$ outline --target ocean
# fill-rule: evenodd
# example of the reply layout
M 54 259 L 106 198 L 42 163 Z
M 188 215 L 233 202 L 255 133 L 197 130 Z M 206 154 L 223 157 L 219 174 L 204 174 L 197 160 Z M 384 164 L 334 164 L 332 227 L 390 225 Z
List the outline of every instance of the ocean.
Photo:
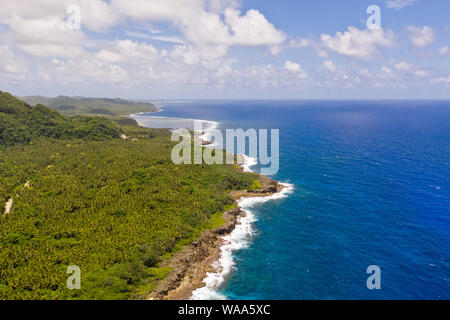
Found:
M 271 199 L 241 201 L 241 206 L 250 213 L 223 251 L 223 272 L 209 275 L 205 280 L 208 286 L 194 293 L 194 298 L 241 299 L 450 299 L 450 101 L 201 101 L 159 101 L 163 109 L 160 113 L 139 115 L 142 123 L 151 126 L 152 120 L 142 121 L 146 117 L 161 116 L 158 126 L 168 118 L 200 119 L 216 122 L 218 129 L 280 129 L 280 169 L 272 178 L 287 184 L 286 192 Z M 381 289 L 369 290 L 365 282 L 370 275 L 366 272 L 369 265 L 379 266 L 381 271 Z M 250 168 L 257 172 L 260 167 L 257 163 Z

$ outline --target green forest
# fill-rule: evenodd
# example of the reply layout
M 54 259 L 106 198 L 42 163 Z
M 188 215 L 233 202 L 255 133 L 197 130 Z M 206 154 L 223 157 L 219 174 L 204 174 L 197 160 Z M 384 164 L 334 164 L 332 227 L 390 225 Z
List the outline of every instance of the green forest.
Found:
M 122 125 L 104 118 L 87 116 L 68 118 L 42 105 L 32 106 L 6 93 L 0 92 L 0 201 L 3 205 L 12 198 L 10 212 L 0 210 L 0 299 L 136 299 L 145 297 L 171 269 L 160 267 L 160 262 L 182 246 L 199 236 L 202 231 L 217 224 L 224 209 L 234 203 L 227 193 L 231 190 L 248 188 L 255 182 L 255 175 L 240 172 L 232 165 L 174 165 L 170 158 L 172 146 L 169 130 L 148 129 L 132 125 Z M 72 264 L 81 268 L 81 290 L 69 290 L 66 285 L 67 269 Z
M 51 98 L 39 96 L 28 96 L 21 98 L 27 103 L 33 106 L 40 104 L 47 106 L 59 112 L 63 115 L 70 116 L 88 115 L 89 116 L 102 116 L 111 119 L 116 119 L 124 115 L 142 112 L 152 112 L 157 111 L 157 107 L 154 104 L 145 102 L 133 101 L 121 99 L 99 98 L 73 97 L 61 96 Z

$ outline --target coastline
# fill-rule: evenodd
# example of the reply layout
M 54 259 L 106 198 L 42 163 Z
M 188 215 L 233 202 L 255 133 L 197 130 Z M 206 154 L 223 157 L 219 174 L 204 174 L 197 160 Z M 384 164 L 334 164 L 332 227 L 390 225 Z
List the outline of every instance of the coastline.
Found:
M 217 278 L 213 275 L 219 275 L 220 280 L 223 280 L 223 276 L 229 273 L 229 268 L 220 264 L 220 259 L 223 258 L 224 248 L 230 240 L 226 239 L 240 226 L 244 226 L 243 219 L 251 219 L 250 213 L 240 206 L 241 202 L 250 199 L 258 198 L 263 202 L 269 198 L 282 194 L 289 186 L 282 184 L 263 175 L 259 175 L 262 186 L 258 190 L 250 192 L 246 191 L 232 191 L 230 194 L 235 200 L 236 207 L 224 212 L 223 217 L 226 223 L 212 230 L 205 230 L 200 237 L 189 245 L 186 246 L 167 261 L 163 262 L 162 266 L 174 268 L 172 272 L 158 284 L 157 288 L 147 296 L 147 299 L 154 300 L 188 300 L 193 298 L 193 293 L 197 290 L 211 290 L 222 282 L 215 280 L 209 281 L 208 277 Z M 239 169 L 243 171 L 243 166 Z
M 250 209 L 255 204 L 286 197 L 293 189 L 292 185 L 273 180 L 261 174 L 257 173 L 260 186 L 257 190 L 233 190 L 229 194 L 234 200 L 235 208 L 225 211 L 222 216 L 225 221 L 221 226 L 203 231 L 200 237 L 184 247 L 167 260 L 161 262 L 161 267 L 168 267 L 173 270 L 157 285 L 156 289 L 149 293 L 146 298 L 150 300 L 195 300 L 226 299 L 214 290 L 221 285 L 232 270 L 234 264 L 232 256 L 232 252 L 243 247 L 248 238 L 252 233 L 251 225 L 256 219 Z M 208 125 L 200 134 L 196 140 L 204 147 L 216 147 L 216 143 L 210 141 L 209 131 L 218 128 L 219 122 L 200 120 Z M 244 155 L 237 155 L 239 167 L 236 169 L 245 172 L 254 172 L 249 168 L 257 164 L 257 160 Z M 130 114 L 129 116 L 135 120 L 139 126 L 147 127 L 140 118 L 141 114 Z M 147 117 L 147 119 L 179 119 L 183 121 L 193 121 L 197 119 L 172 118 L 162 117 Z
M 145 116 L 145 114 L 150 114 L 147 112 L 142 112 L 144 113 L 130 114 L 127 116 L 131 118 L 137 122 L 138 126 L 147 127 L 145 121 L 153 120 L 151 124 L 151 128 L 164 129 L 168 129 L 172 130 L 180 128 L 187 129 L 193 132 L 194 128 L 194 121 L 201 121 L 202 127 L 205 126 L 199 133 L 199 138 L 206 142 L 209 137 L 208 133 L 212 130 L 217 129 L 220 123 L 215 121 L 206 120 L 198 119 L 194 119 L 174 117 L 156 116 L 148 115 L 150 116 Z M 162 108 L 161 110 L 152 113 L 162 112 Z

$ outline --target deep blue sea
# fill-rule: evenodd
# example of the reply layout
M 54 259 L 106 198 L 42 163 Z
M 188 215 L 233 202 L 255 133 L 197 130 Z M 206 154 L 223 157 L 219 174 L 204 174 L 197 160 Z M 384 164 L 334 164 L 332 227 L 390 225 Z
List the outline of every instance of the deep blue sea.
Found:
M 231 128 L 280 129 L 280 168 L 274 179 L 294 184 L 296 190 L 286 198 L 260 204 L 253 209 L 256 220 L 253 224 L 254 233 L 247 246 L 233 253 L 234 268 L 217 292 L 231 299 L 450 299 L 450 101 L 229 101 L 165 101 L 160 103 L 165 109 L 157 116 L 203 119 L 220 122 L 219 129 Z M 366 270 L 369 265 L 378 265 L 381 270 L 381 290 L 369 290 L 366 285 L 367 276 Z

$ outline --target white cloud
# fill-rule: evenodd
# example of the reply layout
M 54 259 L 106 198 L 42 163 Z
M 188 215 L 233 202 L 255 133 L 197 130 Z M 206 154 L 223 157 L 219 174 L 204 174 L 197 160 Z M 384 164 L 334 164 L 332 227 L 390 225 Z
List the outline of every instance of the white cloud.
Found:
M 415 69 L 417 70 L 412 71 L 412 73 L 414 76 L 421 77 L 428 77 L 429 75 L 429 73 L 425 70 L 419 69 Z
M 286 61 L 285 66 L 279 67 L 270 64 L 266 66 L 249 66 L 246 68 L 240 70 L 236 70 L 233 74 L 233 80 L 245 87 L 249 86 L 270 87 L 277 88 L 303 85 L 308 77 L 308 74 L 303 70 L 299 64 L 290 61 Z
M 111 62 L 125 62 L 142 63 L 146 63 L 159 60 L 161 57 L 159 52 L 152 46 L 142 42 L 133 41 L 128 39 L 124 40 L 116 40 L 111 47 L 107 49 L 103 49 L 95 55 L 100 60 Z
M 329 60 L 325 60 L 327 61 L 324 61 L 322 65 L 328 70 L 332 73 L 335 73 L 336 71 L 336 67 L 333 62 L 334 61 Z
M 145 29 L 147 30 L 132 31 L 128 31 L 128 30 L 124 32 L 128 37 L 147 40 L 157 40 L 157 41 L 173 43 L 178 44 L 184 44 L 184 42 L 180 37 L 172 35 L 164 35 L 162 31 L 157 30 L 153 29 Z
M 158 21 L 184 21 L 188 19 L 199 12 L 203 11 L 203 0 L 169 0 L 159 1 L 137 0 L 112 0 L 111 5 L 114 10 L 131 19 L 143 21 L 147 20 Z
M 146 43 L 128 40 L 118 40 L 115 44 L 116 50 L 126 59 L 135 61 L 139 62 L 154 61 L 159 60 L 160 56 L 157 50 L 151 45 L 146 44 Z
M 279 45 L 276 45 L 269 47 L 269 50 L 271 54 L 271 55 L 275 56 L 279 54 L 283 49 L 283 47 Z
M 406 71 L 411 70 L 412 66 L 412 65 L 407 63 L 404 61 L 401 62 L 396 64 L 395 63 L 395 67 L 397 70 Z
M 313 43 L 308 39 L 304 38 L 301 38 L 297 39 L 293 39 L 287 44 L 281 45 L 281 43 L 279 44 L 273 45 L 269 47 L 270 53 L 274 56 L 278 55 L 282 51 L 287 48 L 304 48 L 309 46 Z
M 85 54 L 82 45 L 86 38 L 84 34 L 81 30 L 71 30 L 68 26 L 65 19 L 68 17 L 66 10 L 69 4 L 77 4 L 81 6 L 86 6 L 86 13 L 84 19 L 86 23 L 92 19 L 97 28 L 102 18 L 94 19 L 95 12 L 104 14 L 103 10 L 98 10 L 98 6 L 103 2 L 99 0 L 90 1 L 84 0 L 73 1 L 63 0 L 57 2 L 46 0 L 38 2 L 30 0 L 17 1 L 7 0 L 3 0 L 0 9 L 0 22 L 8 26 L 7 30 L 2 35 L 3 40 L 11 47 L 15 46 L 27 53 L 33 56 L 40 57 L 79 57 Z
M 99 60 L 115 63 L 116 62 L 120 62 L 122 59 L 121 55 L 117 53 L 106 49 L 103 49 L 97 53 L 96 56 Z
M 109 5 L 106 1 L 98 0 L 62 0 L 68 5 L 79 5 L 81 13 L 81 22 L 83 26 L 90 30 L 97 32 L 106 32 L 108 28 L 109 28 L 115 25 L 121 17 L 120 16 L 120 12 L 115 11 L 113 7 Z
M 2 4 L 0 7 L 0 21 L 5 22 L 12 20 L 15 16 L 19 17 L 23 19 L 42 19 L 60 17 L 66 13 L 65 11 L 67 7 L 67 1 L 62 0 L 57 2 L 49 0 L 44 0 L 39 3 L 35 1 L 31 0 L 13 1 L 15 0 L 2 0 Z
M 43 74 L 50 73 L 52 76 L 53 80 L 63 84 L 69 85 L 75 83 L 83 83 L 87 81 L 92 81 L 102 83 L 120 83 L 129 81 L 129 74 L 125 69 L 118 65 L 108 62 L 95 59 L 67 60 L 52 59 L 50 64 L 42 65 L 38 68 Z
M 350 26 L 346 32 L 337 32 L 334 37 L 325 33 L 321 35 L 322 44 L 329 49 L 344 55 L 360 58 L 370 58 L 377 54 L 377 47 L 383 47 L 392 46 L 394 35 L 390 32 L 386 32 L 382 29 L 372 30 L 361 30 L 355 27 Z
M 293 38 L 289 43 L 289 47 L 294 48 L 302 48 L 310 46 L 311 42 L 309 39 L 304 38 L 300 38 L 295 40 Z
M 417 0 L 386 0 L 386 6 L 389 8 L 395 9 L 399 9 L 416 4 L 419 1 Z
M 119 12 L 125 16 L 138 21 L 166 21 L 173 22 L 181 31 L 186 39 L 192 44 L 205 45 L 223 45 L 262 46 L 271 46 L 280 44 L 284 41 L 286 36 L 269 22 L 261 12 L 253 9 L 249 10 L 243 15 L 234 7 L 223 7 L 224 3 L 229 5 L 229 1 L 221 1 L 219 5 L 213 5 L 215 10 L 222 9 L 224 12 L 206 11 L 203 0 L 175 0 L 155 1 L 133 0 L 112 0 L 112 6 Z
M 253 9 L 248 11 L 245 16 L 240 16 L 239 11 L 232 9 L 225 9 L 225 20 L 231 29 L 232 35 L 230 40 L 230 44 L 248 45 L 252 46 L 271 45 L 278 45 L 285 41 L 286 36 L 280 31 L 275 28 L 265 17 L 265 16 L 258 11 Z
M 366 69 L 361 70 L 359 73 L 362 77 L 367 78 L 371 78 L 372 76 L 371 72 L 366 68 Z
M 0 9 L 0 24 L 7 26 L 0 29 L 2 42 L 9 51 L 1 52 L 0 70 L 7 72 L 21 72 L 25 70 L 25 62 L 21 66 L 13 62 L 12 49 L 31 55 L 36 68 L 36 77 L 40 77 L 44 81 L 53 81 L 58 84 L 81 83 L 92 81 L 110 83 L 123 81 L 124 85 L 135 83 L 147 83 L 154 78 L 169 83 L 220 83 L 237 74 L 231 67 L 232 63 L 226 57 L 229 46 L 267 46 L 274 54 L 279 52 L 287 36 L 276 28 L 260 11 L 252 9 L 241 13 L 239 0 L 113 0 L 109 1 L 95 0 L 40 0 L 3 0 Z M 71 5 L 80 5 L 82 29 L 78 30 L 69 30 L 66 21 L 69 15 L 66 9 Z M 132 27 L 122 33 L 140 41 L 128 39 L 109 40 L 101 34 L 116 26 Z M 161 31 L 153 29 L 153 24 L 159 22 L 166 22 L 179 31 L 179 36 L 168 35 Z M 149 41 L 166 41 L 172 49 L 157 50 Z M 295 76 L 301 77 L 307 74 L 300 70 Z M 87 30 L 99 33 L 95 38 Z M 284 75 L 278 67 L 277 75 Z
M 433 28 L 429 26 L 425 26 L 421 28 L 420 27 L 412 26 L 408 26 L 408 30 L 410 34 L 410 39 L 415 47 L 424 47 L 429 45 L 433 43 L 434 41 L 434 33 Z
M 284 66 L 287 71 L 297 74 L 300 78 L 306 78 L 307 76 L 307 74 L 298 63 L 292 62 L 289 60 L 287 60 Z
M 60 0 L 56 1 L 48 0 L 42 0 L 38 1 L 32 0 L 23 0 L 19 1 L 11 0 L 3 0 L 0 9 L 0 21 L 7 23 L 16 17 L 26 20 L 52 20 L 57 19 L 63 21 L 68 18 L 67 8 L 72 5 L 78 6 L 81 11 L 81 22 L 83 26 L 93 31 L 104 31 L 115 24 L 119 18 L 119 14 L 107 2 L 100 0 Z
M 17 42 L 18 38 L 29 37 L 24 41 L 28 45 L 31 37 L 40 38 L 39 46 L 47 48 L 27 47 L 27 52 L 34 55 L 63 56 L 80 54 L 83 31 L 68 33 L 66 23 L 68 16 L 67 9 L 69 5 L 79 5 L 81 10 L 81 23 L 83 27 L 96 32 L 104 32 L 109 28 L 127 19 L 137 23 L 166 21 L 171 23 L 180 30 L 185 40 L 192 45 L 205 46 L 277 46 L 284 42 L 286 36 L 271 23 L 266 18 L 259 10 L 250 9 L 243 15 L 238 9 L 240 1 L 226 0 L 207 1 L 201 0 L 166 0 L 162 1 L 130 0 L 112 0 L 108 2 L 100 0 L 63 0 L 57 1 L 45 0 L 37 2 L 32 0 L 3 0 L 0 9 L 0 22 L 6 23 L 12 30 L 10 35 L 12 40 Z M 184 40 L 171 36 L 160 35 L 155 40 L 172 42 L 182 44 Z M 64 53 L 58 45 L 69 43 L 77 44 Z M 207 7 L 213 8 L 215 11 L 207 11 Z M 31 32 L 34 27 L 37 32 Z
M 435 78 L 432 82 L 438 83 L 449 84 L 450 84 L 450 76 L 446 77 L 440 77 L 436 79 Z
M 393 32 L 380 30 L 360 30 L 354 27 L 330 35 L 322 34 L 319 40 L 313 35 L 303 38 L 291 38 L 286 42 L 286 34 L 271 23 L 262 12 L 255 10 L 242 11 L 239 0 L 58 0 L 1 0 L 0 14 L 0 84 L 5 83 L 10 86 L 23 79 L 31 82 L 37 91 L 41 82 L 59 88 L 66 86 L 68 92 L 85 88 L 107 89 L 129 87 L 147 93 L 158 87 L 167 91 L 202 86 L 206 88 L 230 86 L 234 88 L 261 87 L 340 87 L 381 85 L 388 86 L 398 86 L 412 79 L 416 83 L 430 82 L 430 76 L 435 75 L 436 83 L 445 83 L 446 74 L 400 61 L 391 60 L 390 64 L 384 67 L 364 61 L 360 64 L 352 59 L 347 66 L 344 59 L 338 68 L 329 56 L 334 52 L 356 58 L 374 58 L 382 48 L 395 45 Z M 231 46 L 266 47 L 273 56 L 288 48 L 311 48 L 301 53 L 317 54 L 325 60 L 317 69 L 306 68 L 293 58 L 275 59 L 267 55 L 255 56 L 260 50 L 252 50 L 249 55 L 242 55 L 242 49 L 233 56 L 229 55 Z M 82 30 L 68 30 L 65 21 L 67 17 L 66 7 L 70 4 L 79 4 L 82 10 Z M 448 46 L 439 49 L 439 54 L 448 56 Z M 352 69 L 362 67 L 361 73 Z M 25 88 L 28 83 L 24 82 L 21 87 Z
M 182 62 L 189 65 L 198 64 L 203 62 L 207 62 L 213 60 L 223 58 L 226 56 L 227 50 L 227 46 L 206 46 L 198 47 L 200 46 L 182 45 L 176 45 L 171 53 L 171 56 L 174 60 Z
M 440 57 L 441 56 L 448 56 L 450 55 L 450 51 L 448 47 L 449 46 L 443 46 L 445 47 L 441 47 L 439 50 Z
M 383 66 L 382 68 L 381 66 L 381 71 L 378 75 L 378 78 L 383 79 L 388 79 L 396 77 L 396 74 L 389 68 L 385 66 Z
M 169 42 L 173 43 L 182 44 L 184 43 L 183 40 L 178 37 L 174 36 L 153 36 L 149 38 L 151 39 L 164 42 Z
M 161 32 L 152 32 L 151 30 L 145 31 L 147 32 L 137 31 L 129 31 L 127 30 L 124 32 L 128 37 L 142 39 L 147 39 L 147 40 L 151 39 L 152 36 L 149 33 L 153 34 L 157 34 Z
M 6 41 L 14 43 L 18 47 L 27 53 L 33 56 L 44 57 L 52 56 L 71 57 L 79 56 L 83 54 L 83 50 L 81 45 L 85 38 L 82 32 L 78 30 L 69 30 L 64 20 L 58 18 L 38 19 L 23 19 L 17 16 L 15 16 L 8 21 L 10 30 L 6 36 Z
M 315 50 L 317 51 L 317 55 L 322 58 L 327 58 L 328 56 L 328 52 L 324 50 L 319 49 Z
M 396 64 L 394 60 L 390 63 L 393 64 L 396 70 L 401 71 L 402 71 L 404 75 L 410 77 L 412 76 L 421 78 L 430 76 L 430 72 L 433 73 L 429 70 L 425 70 L 421 67 L 413 64 L 410 64 L 404 61 L 397 63 Z
M 0 71 L 7 73 L 14 74 L 23 74 L 27 72 L 29 63 L 28 61 L 15 55 L 8 47 L 4 46 L 0 46 Z
M 241 5 L 241 0 L 207 0 L 208 8 L 210 11 L 217 12 L 221 12 L 225 9 L 228 8 L 232 8 L 237 9 L 242 6 Z
M 301 66 L 299 64 L 292 62 L 288 60 L 285 63 L 285 68 L 289 71 L 294 73 L 301 72 L 302 70 Z

